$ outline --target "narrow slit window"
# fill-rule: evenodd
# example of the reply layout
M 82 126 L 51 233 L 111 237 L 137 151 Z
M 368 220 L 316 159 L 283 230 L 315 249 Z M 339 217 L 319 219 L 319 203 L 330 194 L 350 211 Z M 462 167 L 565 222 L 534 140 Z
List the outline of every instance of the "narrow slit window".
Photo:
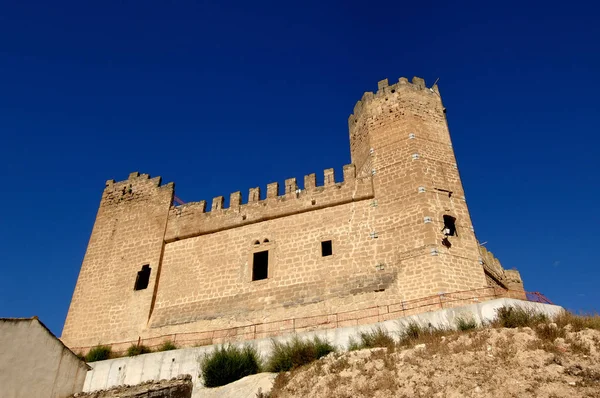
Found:
M 134 290 L 142 290 L 147 288 L 148 287 L 151 270 L 151 269 L 148 265 L 144 265 L 140 271 L 138 271 L 134 287 Z
M 253 253 L 253 262 L 252 279 L 253 281 L 267 279 L 268 277 L 268 251 L 261 251 Z
M 443 216 L 444 226 L 443 231 L 445 236 L 458 236 L 456 229 L 456 218 L 449 215 L 445 215 Z
M 332 254 L 332 241 L 330 240 L 326 241 L 322 241 L 321 244 L 322 257 L 331 256 Z

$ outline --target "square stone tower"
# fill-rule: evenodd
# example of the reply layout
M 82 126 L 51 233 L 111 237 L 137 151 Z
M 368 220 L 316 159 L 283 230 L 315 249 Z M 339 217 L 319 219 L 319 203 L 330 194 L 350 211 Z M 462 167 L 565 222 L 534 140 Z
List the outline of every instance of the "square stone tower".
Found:
M 360 177 L 372 175 L 377 206 L 373 229 L 379 235 L 385 236 L 388 244 L 378 250 L 378 257 L 387 264 L 401 264 L 403 276 L 402 289 L 410 292 L 410 298 L 421 297 L 433 294 L 478 288 L 486 285 L 483 268 L 480 263 L 479 246 L 475 236 L 456 162 L 445 115 L 445 111 L 437 86 L 427 88 L 423 79 L 416 78 L 410 83 L 402 77 L 397 84 L 389 85 L 387 79 L 378 83 L 378 91 L 374 94 L 367 91 L 356 105 L 349 121 L 351 156 Z
M 443 105 L 437 87 L 427 88 L 421 78 L 402 79 L 390 86 L 387 80 L 380 81 L 377 93 L 365 92 L 348 121 L 352 164 L 344 166 L 342 180 L 337 182 L 332 168 L 324 171 L 324 186 L 317 186 L 315 174 L 305 175 L 302 189 L 294 178 L 287 179 L 281 196 L 278 183 L 267 184 L 266 198 L 261 199 L 260 188 L 251 188 L 244 204 L 240 192 L 232 192 L 227 209 L 222 196 L 215 197 L 208 212 L 206 200 L 183 204 L 174 202 L 174 184 L 161 185 L 160 179 L 135 172 L 122 182 L 107 181 L 63 331 L 62 340 L 74 350 L 84 352 L 96 344 L 110 344 L 119 351 L 139 342 L 152 345 L 170 338 L 181 345 L 203 344 L 264 337 L 319 328 L 329 328 L 393 319 L 406 314 L 406 302 L 424 298 L 440 305 L 444 294 L 485 289 L 483 294 L 472 292 L 474 300 L 496 295 L 498 289 L 524 291 L 518 271 L 505 271 L 493 254 L 480 247 L 474 233 L 450 138 Z

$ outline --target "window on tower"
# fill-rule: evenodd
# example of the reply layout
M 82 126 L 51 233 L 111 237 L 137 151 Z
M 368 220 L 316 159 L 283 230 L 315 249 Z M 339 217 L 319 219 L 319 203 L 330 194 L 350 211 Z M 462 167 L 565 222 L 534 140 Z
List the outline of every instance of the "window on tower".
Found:
M 455 221 L 456 223 L 456 218 L 452 216 L 448 215 L 443 215 L 444 227 L 442 230 L 445 236 L 458 236 Z
M 332 251 L 332 241 L 330 240 L 326 240 L 328 241 L 322 241 L 321 244 L 322 257 L 330 256 L 333 254 Z
M 257 252 L 253 253 L 253 259 L 252 280 L 254 281 L 266 279 L 268 278 L 268 263 L 269 261 L 268 250 Z
M 138 271 L 134 287 L 134 290 L 142 290 L 147 288 L 148 287 L 151 270 L 151 269 L 148 265 L 144 265 L 140 271 Z

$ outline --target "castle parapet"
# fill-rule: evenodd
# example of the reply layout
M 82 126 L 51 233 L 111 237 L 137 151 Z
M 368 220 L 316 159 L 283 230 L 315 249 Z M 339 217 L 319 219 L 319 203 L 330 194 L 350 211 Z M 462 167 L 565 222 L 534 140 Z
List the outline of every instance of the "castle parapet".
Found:
M 499 281 L 503 281 L 505 279 L 505 275 L 504 270 L 499 261 L 493 254 L 492 252 L 488 251 L 485 247 L 480 245 L 479 249 L 484 269 L 488 273 L 492 276 Z
M 405 91 L 422 92 L 427 95 L 439 95 L 438 85 L 434 85 L 430 88 L 427 88 L 424 79 L 417 77 L 413 77 L 412 82 L 409 82 L 407 78 L 401 77 L 396 84 L 389 85 L 388 79 L 384 79 L 378 82 L 378 89 L 375 93 L 371 92 L 365 92 L 360 100 L 355 105 L 353 112 L 349 117 L 348 122 L 350 129 L 354 125 L 363 114 L 363 110 L 368 103 L 374 99 L 398 92 L 399 93 Z
M 129 173 L 129 176 L 127 180 L 116 182 L 112 179 L 106 181 L 105 187 L 100 207 L 112 206 L 127 202 L 136 202 L 145 199 L 159 191 L 168 195 L 168 191 L 171 191 L 171 196 L 175 186 L 172 182 L 161 186 L 161 177 L 157 177 L 151 178 L 149 174 L 141 174 L 138 172 Z
M 299 189 L 296 178 L 285 179 L 284 195 L 278 195 L 279 185 L 276 181 L 267 185 L 267 194 L 264 200 L 260 200 L 260 188 L 256 187 L 249 190 L 248 203 L 241 204 L 241 195 L 239 191 L 231 194 L 229 208 L 224 208 L 222 195 L 213 199 L 210 213 L 206 211 L 206 201 L 193 202 L 171 208 L 169 216 L 165 238 L 167 242 L 205 234 L 285 216 L 372 198 L 374 195 L 371 177 L 357 178 L 354 165 L 345 165 L 342 182 L 335 182 L 334 169 L 325 169 L 323 186 L 317 186 L 315 173 L 304 176 L 304 189 Z
M 495 282 L 508 289 L 513 290 L 523 290 L 523 283 L 520 274 L 517 270 L 505 270 L 498 259 L 494 255 L 491 251 L 487 250 L 485 247 L 480 245 L 479 248 L 481 259 L 484 270 Z

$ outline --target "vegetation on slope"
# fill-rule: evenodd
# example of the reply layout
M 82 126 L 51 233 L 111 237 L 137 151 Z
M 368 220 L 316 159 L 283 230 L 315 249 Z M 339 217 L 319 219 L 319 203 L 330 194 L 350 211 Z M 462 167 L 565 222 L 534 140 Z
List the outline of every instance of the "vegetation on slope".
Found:
M 355 340 L 354 351 L 342 354 L 332 354 L 301 368 L 278 374 L 271 393 L 258 396 L 273 398 L 310 396 L 328 398 L 355 397 L 447 397 L 453 396 L 476 397 L 597 397 L 600 390 L 600 316 L 579 316 L 564 312 L 551 319 L 545 315 L 519 307 L 505 307 L 498 310 L 496 319 L 486 325 L 478 326 L 469 320 L 458 321 L 454 328 L 432 328 L 409 322 L 396 338 L 381 328 L 359 334 Z

